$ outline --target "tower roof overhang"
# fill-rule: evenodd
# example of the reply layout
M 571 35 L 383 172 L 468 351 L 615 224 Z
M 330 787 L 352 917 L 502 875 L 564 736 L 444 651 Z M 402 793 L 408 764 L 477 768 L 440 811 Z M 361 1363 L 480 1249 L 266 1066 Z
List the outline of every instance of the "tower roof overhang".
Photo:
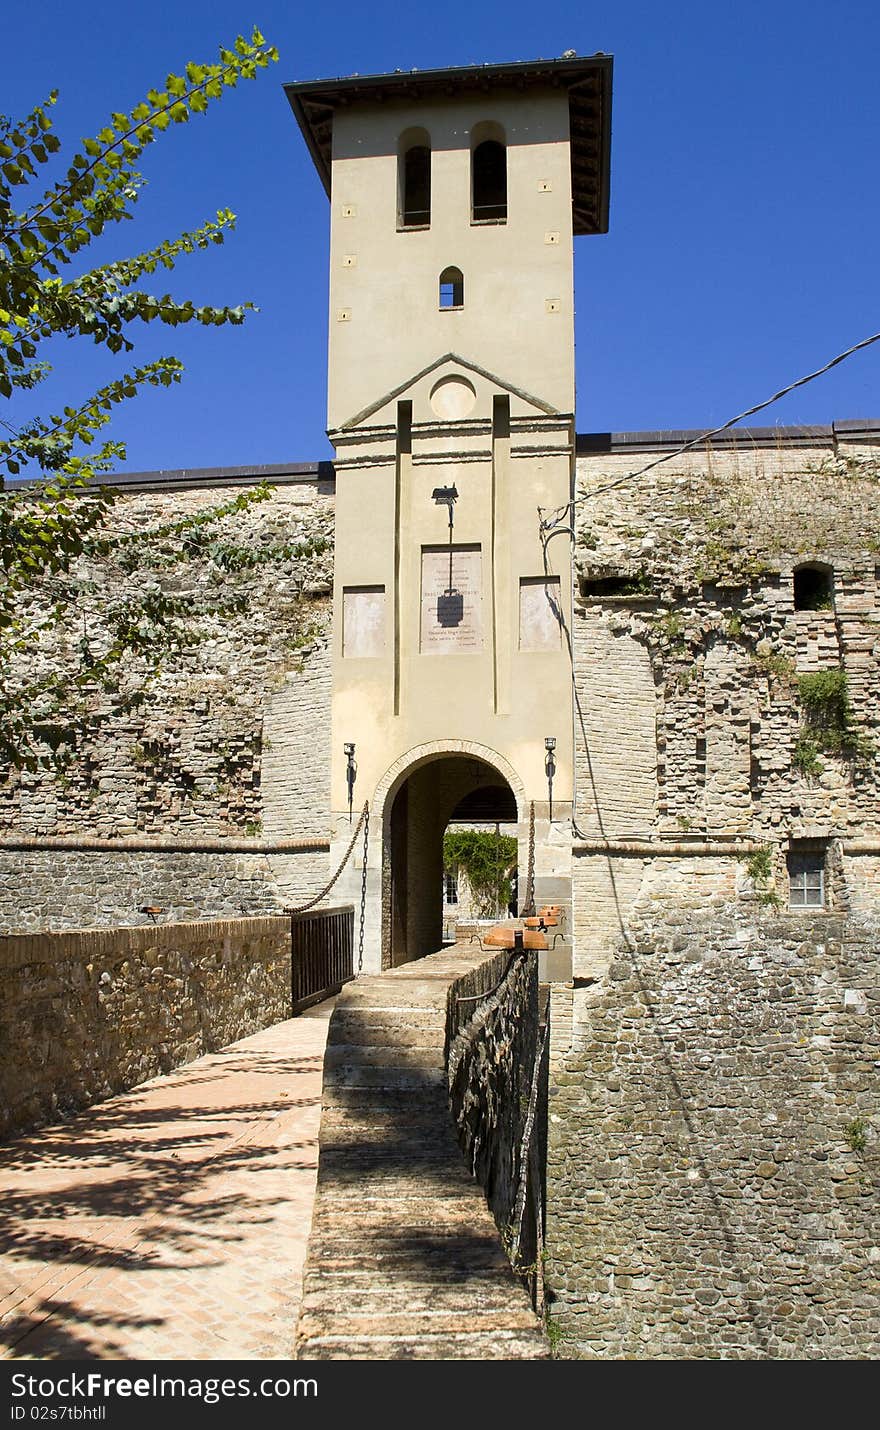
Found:
M 400 71 L 376 76 L 353 75 L 343 78 L 285 84 L 284 88 L 327 193 L 330 197 L 333 123 L 335 111 L 356 104 L 377 104 L 388 100 L 419 101 L 484 94 L 558 88 L 568 93 L 574 235 L 608 232 L 613 57 L 600 53 L 590 56 L 427 70 Z

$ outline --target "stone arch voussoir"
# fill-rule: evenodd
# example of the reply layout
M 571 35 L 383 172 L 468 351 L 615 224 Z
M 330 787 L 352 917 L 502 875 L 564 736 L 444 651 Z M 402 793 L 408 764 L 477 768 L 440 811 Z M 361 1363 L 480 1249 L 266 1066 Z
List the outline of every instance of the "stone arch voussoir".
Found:
M 509 785 L 516 801 L 518 818 L 522 822 L 527 816 L 527 805 L 523 781 L 509 761 L 495 750 L 472 741 L 446 739 L 423 744 L 412 748 L 392 763 L 377 784 L 373 800 L 373 812 L 384 822 L 398 791 L 408 777 L 423 765 L 442 758 L 460 756 L 478 759 L 493 768 Z

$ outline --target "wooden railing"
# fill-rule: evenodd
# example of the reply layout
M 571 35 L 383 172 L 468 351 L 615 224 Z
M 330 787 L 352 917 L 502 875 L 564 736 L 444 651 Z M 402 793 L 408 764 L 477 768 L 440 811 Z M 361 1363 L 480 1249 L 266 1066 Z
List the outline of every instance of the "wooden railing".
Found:
M 293 1011 L 298 1011 L 333 994 L 354 977 L 353 957 L 354 949 L 354 906 L 347 905 L 314 909 L 291 917 L 291 966 Z

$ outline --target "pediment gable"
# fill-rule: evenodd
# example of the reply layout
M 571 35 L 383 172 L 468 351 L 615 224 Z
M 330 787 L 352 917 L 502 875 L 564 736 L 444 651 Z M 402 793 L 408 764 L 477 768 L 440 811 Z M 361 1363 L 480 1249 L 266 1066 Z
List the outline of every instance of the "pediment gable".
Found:
M 453 352 L 447 352 L 422 369 L 376 399 L 344 422 L 337 431 L 348 434 L 362 425 L 381 426 L 396 422 L 396 405 L 398 401 L 423 399 L 419 406 L 427 406 L 430 394 L 448 379 L 457 379 L 467 384 L 476 392 L 506 394 L 515 400 L 523 414 L 530 412 L 547 416 L 559 416 L 558 408 L 481 366 Z M 439 413 L 441 420 L 445 414 Z

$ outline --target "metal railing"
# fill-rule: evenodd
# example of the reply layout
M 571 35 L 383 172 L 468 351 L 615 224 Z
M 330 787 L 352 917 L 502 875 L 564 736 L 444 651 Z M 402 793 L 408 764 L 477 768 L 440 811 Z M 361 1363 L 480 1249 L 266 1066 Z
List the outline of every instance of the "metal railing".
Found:
M 291 916 L 291 975 L 293 1012 L 298 1011 L 333 994 L 354 977 L 354 905 L 314 908 Z

